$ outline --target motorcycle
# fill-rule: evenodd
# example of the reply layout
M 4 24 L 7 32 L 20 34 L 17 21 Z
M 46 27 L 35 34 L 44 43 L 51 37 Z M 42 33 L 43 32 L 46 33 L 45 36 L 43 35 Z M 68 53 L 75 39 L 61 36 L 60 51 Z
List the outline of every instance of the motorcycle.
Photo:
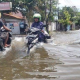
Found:
M 12 38 L 10 37 L 12 37 L 11 33 L 4 29 L 1 29 L 0 32 L 0 51 L 4 51 L 5 49 L 3 43 L 4 45 L 5 39 L 1 37 L 4 37 L 6 34 L 7 32 L 9 36 L 8 39 L 7 44 L 10 45 L 12 40 Z
M 37 28 L 31 27 L 33 28 L 31 28 L 27 31 L 28 35 L 27 34 L 26 41 L 27 46 L 28 50 L 27 48 L 27 54 L 29 54 L 31 49 L 35 46 L 37 47 L 38 44 L 42 42 L 45 43 L 47 43 L 47 39 L 50 39 L 50 36 L 46 34 L 41 30 Z M 44 36 L 43 40 L 41 41 L 39 41 L 39 34 L 43 34 Z M 36 35 L 36 33 L 37 33 L 37 34 Z

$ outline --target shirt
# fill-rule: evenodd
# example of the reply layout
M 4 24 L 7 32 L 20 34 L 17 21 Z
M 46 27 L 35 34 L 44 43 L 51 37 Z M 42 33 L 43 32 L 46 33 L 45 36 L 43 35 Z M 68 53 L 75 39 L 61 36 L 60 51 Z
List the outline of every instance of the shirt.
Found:
M 43 22 L 34 22 L 31 27 L 37 28 L 43 30 Z

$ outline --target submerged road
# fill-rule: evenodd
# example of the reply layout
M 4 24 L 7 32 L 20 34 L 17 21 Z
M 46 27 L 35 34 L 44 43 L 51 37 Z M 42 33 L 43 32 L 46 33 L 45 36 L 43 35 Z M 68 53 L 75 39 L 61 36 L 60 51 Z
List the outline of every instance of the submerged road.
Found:
M 10 51 L 7 52 L 7 54 L 0 58 L 0 80 L 80 80 L 80 30 L 76 31 L 62 32 L 54 32 L 52 38 L 53 41 L 49 41 L 49 43 L 47 44 L 45 44 L 44 43 L 43 48 L 38 49 L 33 53 L 29 56 L 27 58 L 25 50 L 23 50 L 25 45 L 24 44 L 24 38 L 20 37 L 17 38 L 18 40 L 15 39 L 12 44 Z

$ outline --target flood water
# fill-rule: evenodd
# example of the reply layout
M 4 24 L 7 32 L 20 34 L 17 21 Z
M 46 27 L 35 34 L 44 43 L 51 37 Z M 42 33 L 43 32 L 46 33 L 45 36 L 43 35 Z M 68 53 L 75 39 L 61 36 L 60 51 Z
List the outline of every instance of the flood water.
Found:
M 26 56 L 26 53 L 25 48 L 26 50 L 24 43 L 24 38 L 17 38 L 18 40 L 14 39 L 11 48 L 5 55 L 1 55 L 0 58 L 0 80 L 80 80 L 80 30 L 78 31 L 68 32 L 64 33 L 66 32 L 54 32 L 53 34 L 53 38 L 52 36 L 53 41 L 51 41 L 47 44 L 44 44 L 42 48 L 36 49 L 35 52 L 32 53 L 28 56 Z M 2 54 L 1 52 L 0 54 Z

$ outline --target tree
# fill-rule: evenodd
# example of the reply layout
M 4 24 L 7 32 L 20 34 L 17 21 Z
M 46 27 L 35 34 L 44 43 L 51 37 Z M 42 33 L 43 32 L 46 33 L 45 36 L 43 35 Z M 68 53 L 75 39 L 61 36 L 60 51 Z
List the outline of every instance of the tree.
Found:
M 71 24 L 70 17 L 71 19 L 71 16 L 68 11 L 64 11 L 63 13 L 63 17 L 62 15 L 61 19 L 59 19 L 59 22 L 63 24 L 65 29 L 66 32 L 66 28 L 68 24 Z
M 70 20 L 73 21 L 73 18 L 76 14 L 71 7 L 65 7 L 67 6 L 63 7 L 62 11 L 63 10 L 64 11 L 68 11 L 68 12 L 71 16 Z
M 77 12 L 76 16 L 73 17 L 73 21 L 78 25 L 80 26 L 80 12 Z
M 17 12 L 15 11 L 20 10 L 25 17 L 26 15 L 28 20 L 30 23 L 33 19 L 32 20 L 32 15 L 37 12 L 41 14 L 42 16 L 42 21 L 46 20 L 47 24 L 49 21 L 54 21 L 54 16 L 53 18 L 54 14 L 53 10 L 54 12 L 56 8 L 56 4 L 58 3 L 58 0 L 7 0 L 7 2 L 12 2 L 13 6 L 11 11 Z M 2 1 L 6 2 L 6 0 L 2 0 Z

